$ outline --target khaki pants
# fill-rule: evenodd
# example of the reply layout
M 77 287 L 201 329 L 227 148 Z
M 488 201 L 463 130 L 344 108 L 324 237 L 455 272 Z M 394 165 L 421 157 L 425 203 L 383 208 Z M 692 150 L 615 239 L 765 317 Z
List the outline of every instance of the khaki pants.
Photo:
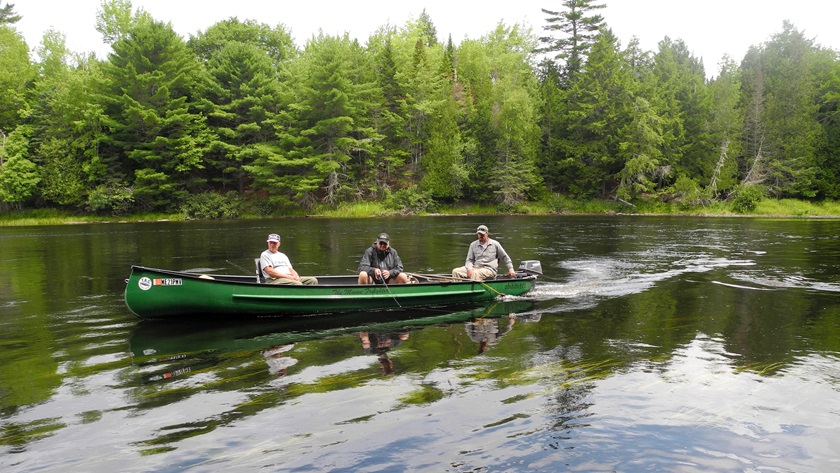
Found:
M 318 281 L 316 277 L 301 276 L 299 281 L 297 281 L 285 278 L 268 279 L 267 283 L 271 284 L 292 285 L 317 285 Z
M 472 277 L 469 279 L 476 281 L 482 281 L 486 279 L 495 277 L 496 273 L 492 269 L 484 267 L 475 267 L 475 265 L 472 269 Z M 460 267 L 453 269 L 452 274 L 454 278 L 464 279 L 468 279 L 467 272 L 467 267 Z

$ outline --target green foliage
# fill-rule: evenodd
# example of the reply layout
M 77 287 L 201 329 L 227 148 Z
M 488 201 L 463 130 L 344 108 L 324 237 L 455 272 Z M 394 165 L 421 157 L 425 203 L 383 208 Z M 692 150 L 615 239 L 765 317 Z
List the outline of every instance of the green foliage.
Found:
M 73 154 L 66 152 L 72 148 L 66 139 L 60 139 L 53 137 L 42 143 L 39 149 L 40 157 L 46 162 L 41 168 L 43 190 L 42 194 L 44 198 L 63 206 L 79 206 L 84 202 L 85 184 L 81 164 Z
M 574 76 L 581 71 L 588 52 L 600 27 L 604 22 L 603 15 L 595 14 L 596 10 L 603 9 L 606 5 L 599 3 L 595 0 L 564 0 L 561 4 L 565 7 L 564 11 L 541 10 L 547 15 L 545 30 L 551 32 L 550 36 L 541 37 L 540 41 L 546 45 L 541 51 L 555 53 L 554 59 L 565 61 L 565 75 L 570 81 L 574 81 Z M 559 33 L 559 37 L 555 37 L 554 33 Z
M 0 168 L 0 201 L 11 204 L 19 208 L 21 203 L 35 195 L 36 187 L 39 183 L 41 179 L 37 172 L 36 165 L 27 159 L 17 155 L 15 155 L 6 160 Z
M 244 206 L 244 202 L 236 192 L 231 191 L 223 195 L 213 192 L 205 192 L 189 196 L 181 208 L 181 212 L 188 218 L 199 219 L 233 219 L 238 218 L 242 214 Z
M 134 209 L 134 199 L 131 188 L 117 185 L 108 186 L 104 185 L 100 185 L 93 189 L 88 196 L 87 204 L 91 211 L 96 213 L 116 215 L 125 215 Z
M 34 78 L 36 71 L 30 62 L 29 49 L 23 38 L 15 30 L 8 26 L 0 23 L 0 129 L 8 134 L 21 122 L 21 114 L 26 108 L 26 92 L 29 82 Z
M 18 22 L 22 17 L 14 12 L 14 4 L 8 3 L 0 8 L 0 25 L 8 24 L 12 24 Z
M 430 212 L 434 212 L 438 205 L 429 192 L 421 192 L 416 185 L 412 187 L 401 189 L 389 195 L 385 202 L 386 207 L 397 211 L 404 214 L 416 214 Z
M 542 208 L 627 212 L 719 211 L 724 198 L 735 194 L 739 211 L 759 211 L 749 185 L 762 185 L 770 196 L 818 199 L 840 197 L 840 62 L 836 52 L 819 47 L 788 23 L 768 41 L 750 49 L 741 62 L 725 58 L 717 77 L 708 81 L 702 64 L 682 40 L 663 39 L 655 52 L 643 51 L 634 40 L 624 50 L 600 17 L 596 1 L 564 0 L 557 12 L 546 10 L 548 36 L 538 39 L 527 27 L 500 23 L 483 37 L 443 43 L 426 12 L 402 26 L 382 26 L 363 46 L 346 36 L 317 35 L 299 52 L 285 26 L 272 27 L 253 20 L 225 19 L 185 41 L 167 25 L 125 0 L 105 0 L 97 16 L 97 28 L 113 49 L 106 61 L 69 52 L 62 33 L 47 30 L 32 62 L 27 44 L 8 24 L 18 15 L 0 6 L 0 131 L 5 207 L 53 206 L 117 214 L 140 211 L 212 214 L 213 198 L 235 189 L 259 215 L 359 208 L 361 202 L 379 202 L 369 212 L 426 212 L 444 203 L 470 202 L 476 211 L 540 212 Z M 579 205 L 542 203 L 545 191 L 583 200 Z M 556 56 L 535 64 L 539 41 Z
M 204 157 L 210 136 L 205 125 L 205 118 L 196 112 L 193 102 L 195 83 L 201 79 L 199 64 L 179 36 L 167 25 L 157 22 L 143 22 L 131 30 L 127 36 L 113 44 L 114 51 L 105 67 L 105 74 L 110 84 L 110 94 L 104 97 L 110 132 L 105 139 L 110 148 L 106 153 L 121 153 L 126 159 L 123 163 L 135 169 L 128 178 L 133 180 L 134 196 L 142 207 L 148 209 L 175 209 L 190 190 L 201 183 L 201 179 L 196 180 L 193 172 L 204 168 Z
M 276 67 L 294 55 L 295 47 L 289 32 L 281 25 L 274 27 L 252 20 L 241 21 L 237 18 L 233 17 L 214 24 L 206 30 L 189 39 L 188 44 L 200 59 L 208 61 L 215 57 L 217 53 L 232 43 L 245 44 L 256 47 L 268 57 L 272 65 Z
M 154 21 L 149 14 L 142 9 L 132 12 L 132 4 L 130 0 L 106 0 L 102 2 L 101 7 L 97 12 L 96 19 L 96 29 L 102 36 L 105 43 L 109 44 L 113 44 L 127 36 L 133 29 L 142 24 Z
M 613 191 L 617 174 L 626 164 L 621 161 L 634 153 L 622 152 L 620 144 L 634 141 L 633 137 L 624 135 L 633 133 L 640 128 L 632 126 L 636 110 L 636 101 L 633 94 L 637 87 L 634 77 L 625 58 L 618 49 L 617 38 L 608 30 L 602 30 L 591 50 L 586 67 L 588 72 L 575 81 L 567 95 L 567 108 L 562 128 L 563 135 L 555 141 L 561 155 L 554 165 L 563 180 L 552 184 L 579 197 L 607 196 Z M 638 168 L 642 173 L 648 168 L 645 162 Z M 633 169 L 629 177 L 635 178 L 637 170 Z
M 749 213 L 754 211 L 765 196 L 766 190 L 762 185 L 752 185 L 748 184 L 739 186 L 736 192 L 735 196 L 732 200 L 732 209 L 737 213 Z
M 209 179 L 226 187 L 231 185 L 244 192 L 247 180 L 251 177 L 245 168 L 258 160 L 267 158 L 266 144 L 274 140 L 274 131 L 271 120 L 278 111 L 281 103 L 280 85 L 276 79 L 276 72 L 271 59 L 256 45 L 239 42 L 228 42 L 213 54 L 207 65 L 209 80 L 199 84 L 198 90 L 203 99 L 200 108 L 207 115 L 207 123 L 213 137 L 206 157 Z

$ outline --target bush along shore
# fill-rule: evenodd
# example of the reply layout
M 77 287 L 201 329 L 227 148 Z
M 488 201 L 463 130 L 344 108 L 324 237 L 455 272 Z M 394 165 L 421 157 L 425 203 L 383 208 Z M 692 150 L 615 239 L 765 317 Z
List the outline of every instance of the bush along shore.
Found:
M 400 206 L 393 203 L 363 202 L 333 206 L 322 205 L 311 209 L 282 209 L 271 211 L 241 201 L 238 206 L 208 205 L 205 212 L 194 207 L 184 208 L 178 213 L 136 213 L 123 215 L 80 213 L 57 209 L 32 209 L 0 212 L 0 226 L 51 225 L 93 223 L 115 223 L 161 221 L 172 221 L 282 217 L 358 218 L 363 217 L 423 215 L 617 215 L 660 215 L 716 217 L 829 218 L 840 218 L 840 202 L 832 201 L 811 202 L 793 199 L 761 199 L 745 207 L 742 202 L 713 202 L 707 205 L 687 205 L 680 203 L 646 202 L 627 202 L 615 200 L 596 200 L 578 201 L 559 197 L 545 201 L 525 203 L 513 206 L 502 206 L 463 202 L 450 205 Z

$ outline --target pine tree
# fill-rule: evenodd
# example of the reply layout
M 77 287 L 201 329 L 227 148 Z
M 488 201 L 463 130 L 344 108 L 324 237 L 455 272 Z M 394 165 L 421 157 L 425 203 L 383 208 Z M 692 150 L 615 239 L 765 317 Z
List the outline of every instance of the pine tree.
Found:
M 815 48 L 812 41 L 807 39 L 790 22 L 785 22 L 783 32 L 776 35 L 762 47 L 752 47 L 742 63 L 744 79 L 744 98 L 746 105 L 744 149 L 749 159 L 743 179 L 744 183 L 764 184 L 773 196 L 780 197 L 815 197 L 818 189 L 816 181 L 817 172 L 816 164 L 818 143 L 822 140 L 822 130 L 817 120 L 819 108 L 816 79 L 814 69 Z
M 609 29 L 602 29 L 588 58 L 585 71 L 569 90 L 567 100 L 568 105 L 564 120 L 566 135 L 557 140 L 561 158 L 555 165 L 563 178 L 562 187 L 577 197 L 607 196 L 612 195 L 618 186 L 616 182 L 617 175 L 625 167 L 626 151 L 623 155 L 619 145 L 633 140 L 626 135 L 633 133 L 634 129 L 631 125 L 637 110 L 636 97 L 637 83 L 628 62 L 618 48 L 618 41 Z
M 652 76 L 656 82 L 647 90 L 651 93 L 647 96 L 655 110 L 661 115 L 663 129 L 662 160 L 658 175 L 664 180 L 658 184 L 664 186 L 683 176 L 695 182 L 707 181 L 711 176 L 715 164 L 716 144 L 711 142 L 709 135 L 709 111 L 711 104 L 705 80 L 705 72 L 702 62 L 691 54 L 683 40 L 674 41 L 667 37 L 659 43 L 659 49 L 653 58 Z
M 125 37 L 115 43 L 104 70 L 110 88 L 103 97 L 110 130 L 106 143 L 112 158 L 111 165 L 117 165 L 133 173 L 124 177 L 133 184 L 133 193 L 139 204 L 146 208 L 172 210 L 178 207 L 190 190 L 203 182 L 192 173 L 204 167 L 204 155 L 209 138 L 204 119 L 195 109 L 194 84 L 200 78 L 199 65 L 195 57 L 169 25 L 158 22 L 140 24 Z
M 597 3 L 598 0 L 563 0 L 562 4 L 565 10 L 557 11 L 542 8 L 542 12 L 548 16 L 546 20 L 547 25 L 542 28 L 550 34 L 539 39 L 545 46 L 538 51 L 554 54 L 554 59 L 559 59 L 563 64 L 564 78 L 568 81 L 574 81 L 576 75 L 581 72 L 589 50 L 594 42 L 600 28 L 604 22 L 603 16 L 594 11 L 605 8 L 604 4 Z
M 4 6 L 0 7 L 0 25 L 17 23 L 22 17 L 14 12 L 14 4 L 8 3 Z
M 295 75 L 304 79 L 294 88 L 294 108 L 280 113 L 275 118 L 279 146 L 267 157 L 258 159 L 248 170 L 254 174 L 256 185 L 270 194 L 274 204 L 286 205 L 293 204 L 311 207 L 319 198 L 330 204 L 337 204 L 347 195 L 356 195 L 356 190 L 351 168 L 352 160 L 361 160 L 375 149 L 381 139 L 369 125 L 366 113 L 372 105 L 368 102 L 366 91 L 372 84 L 357 81 L 361 76 L 358 63 L 362 62 L 360 47 L 346 35 L 339 38 L 321 34 L 306 45 L 306 58 Z
M 198 93 L 204 100 L 200 108 L 206 114 L 208 126 L 214 137 L 207 156 L 208 176 L 213 181 L 221 184 L 223 189 L 231 187 L 243 194 L 249 177 L 245 167 L 267 154 L 266 146 L 275 142 L 272 120 L 278 111 L 281 103 L 277 73 L 269 56 L 255 45 L 231 41 L 214 54 L 207 64 L 207 69 L 210 79 L 201 85 Z

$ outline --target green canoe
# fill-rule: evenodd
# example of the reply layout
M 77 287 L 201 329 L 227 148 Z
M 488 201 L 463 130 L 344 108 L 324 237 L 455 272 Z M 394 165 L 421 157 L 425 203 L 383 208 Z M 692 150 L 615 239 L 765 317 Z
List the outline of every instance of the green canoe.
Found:
M 255 276 L 201 274 L 133 266 L 126 282 L 125 297 L 126 304 L 133 313 L 144 319 L 214 317 L 278 316 L 300 314 L 374 310 L 470 303 L 486 301 L 505 296 L 520 296 L 532 290 L 541 269 L 539 261 L 523 261 L 515 277 L 503 276 L 481 282 L 454 279 L 447 275 L 425 275 L 413 274 L 413 284 L 371 285 L 357 285 L 355 276 L 318 276 L 319 285 L 307 286 L 275 285 L 260 283 Z

